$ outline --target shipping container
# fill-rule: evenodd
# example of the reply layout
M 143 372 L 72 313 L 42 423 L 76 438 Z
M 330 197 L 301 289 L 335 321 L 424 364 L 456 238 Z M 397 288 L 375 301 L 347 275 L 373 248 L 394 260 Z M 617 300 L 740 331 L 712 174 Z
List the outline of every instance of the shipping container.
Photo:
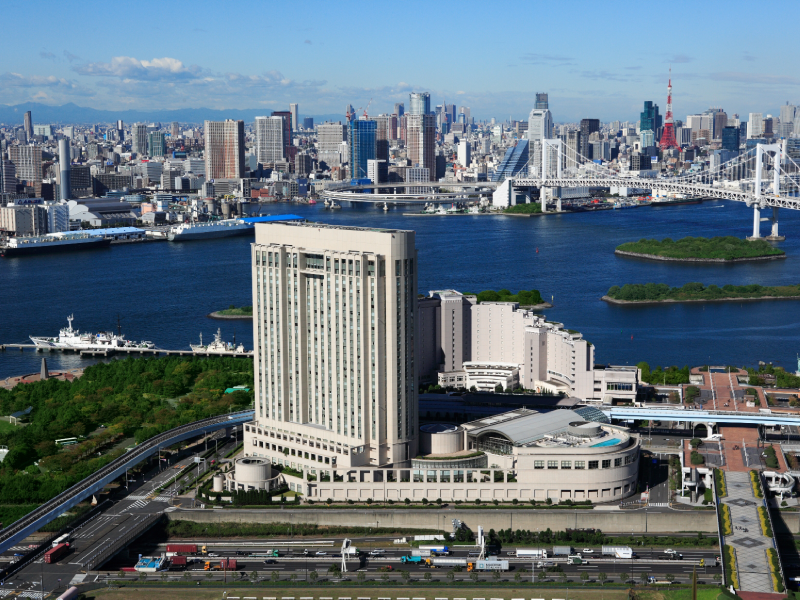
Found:
M 568 556 L 573 553 L 573 548 L 570 546 L 553 546 L 553 556 Z
M 225 570 L 233 571 L 237 569 L 237 559 L 223 559 L 221 562 L 221 568 Z
M 474 569 L 480 571 L 508 571 L 509 567 L 509 562 L 506 560 L 488 560 L 486 561 L 476 561 L 475 564 Z
M 197 546 L 193 544 L 167 544 L 167 551 L 168 553 L 172 552 L 184 554 L 193 554 L 197 553 Z
M 448 553 L 448 547 L 443 545 L 420 545 L 419 548 L 421 550 L 426 550 L 434 552 L 444 553 Z
M 62 557 L 68 553 L 69 549 L 69 543 L 63 543 L 47 551 L 44 556 L 44 562 L 48 564 L 55 563 Z
M 183 566 L 187 565 L 187 560 L 186 556 L 173 556 L 171 560 L 171 564 L 174 566 Z
M 416 557 L 430 557 L 431 555 L 431 551 L 429 550 L 422 550 L 416 549 L 411 551 L 411 556 Z
M 459 566 L 463 567 L 467 567 L 467 559 L 461 558 L 430 558 L 425 560 L 427 564 L 434 568 L 449 567 Z

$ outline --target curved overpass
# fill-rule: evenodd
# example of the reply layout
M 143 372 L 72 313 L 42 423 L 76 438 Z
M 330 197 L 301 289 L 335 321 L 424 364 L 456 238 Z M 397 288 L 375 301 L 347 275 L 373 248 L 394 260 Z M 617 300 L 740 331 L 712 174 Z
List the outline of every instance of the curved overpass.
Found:
M 4 552 L 87 497 L 95 493 L 138 463 L 159 451 L 161 447 L 168 446 L 205 433 L 248 422 L 254 417 L 254 410 L 240 412 L 209 418 L 178 427 L 158 435 L 137 446 L 132 450 L 103 467 L 96 472 L 42 505 L 27 515 L 0 531 L 0 552 Z

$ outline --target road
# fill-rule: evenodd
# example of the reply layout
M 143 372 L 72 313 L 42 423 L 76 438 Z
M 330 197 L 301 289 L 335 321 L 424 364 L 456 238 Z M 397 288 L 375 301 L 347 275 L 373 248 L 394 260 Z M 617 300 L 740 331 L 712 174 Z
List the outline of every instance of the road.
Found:
M 41 590 L 55 591 L 83 581 L 86 562 L 93 557 L 101 554 L 117 539 L 150 515 L 163 513 L 172 503 L 175 491 L 172 485 L 160 492 L 156 491 L 168 482 L 185 466 L 193 462 L 193 455 L 183 457 L 171 464 L 169 460 L 162 460 L 162 466 L 129 481 L 129 494 L 70 533 L 70 552 L 59 562 L 45 565 L 43 555 L 0 584 L 0 599 L 4 590 L 26 591 L 29 597 L 41 598 Z M 237 445 L 235 440 L 226 440 L 218 446 L 216 457 L 223 456 Z M 0 561 L 8 562 L 15 554 L 27 549 L 27 544 L 21 544 L 10 549 L 0 557 Z M 205 464 L 200 462 L 200 474 L 205 470 Z M 223 436 L 221 431 L 214 436 Z

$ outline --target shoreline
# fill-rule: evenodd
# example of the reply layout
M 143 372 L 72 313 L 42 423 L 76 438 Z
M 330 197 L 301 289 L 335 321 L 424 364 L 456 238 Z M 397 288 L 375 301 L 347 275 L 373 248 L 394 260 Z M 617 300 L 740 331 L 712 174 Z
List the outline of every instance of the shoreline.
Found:
M 726 302 L 760 301 L 765 300 L 800 300 L 800 295 L 796 296 L 773 296 L 751 297 L 726 298 L 704 299 L 674 299 L 634 301 L 614 299 L 607 295 L 603 295 L 600 299 L 608 303 L 621 306 L 638 305 L 650 305 L 678 303 Z
M 253 316 L 251 315 L 224 315 L 219 313 L 222 311 L 214 311 L 214 312 L 207 314 L 207 318 L 222 320 L 252 320 Z
M 619 256 L 659 261 L 673 262 L 696 263 L 726 264 L 742 262 L 783 259 L 787 257 L 786 253 L 779 255 L 771 255 L 755 257 L 746 257 L 730 259 L 712 258 L 678 258 L 632 252 L 615 249 L 614 253 Z

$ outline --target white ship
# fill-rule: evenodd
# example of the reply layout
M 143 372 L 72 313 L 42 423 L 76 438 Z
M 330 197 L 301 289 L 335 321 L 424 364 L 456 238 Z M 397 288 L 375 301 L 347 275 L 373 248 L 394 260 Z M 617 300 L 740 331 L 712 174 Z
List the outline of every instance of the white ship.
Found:
M 38 337 L 30 336 L 31 341 L 40 349 L 71 350 L 106 350 L 118 348 L 134 348 L 151 349 L 156 345 L 148 341 L 137 342 L 126 340 L 122 334 L 117 335 L 109 332 L 89 333 L 82 333 L 72 327 L 73 314 L 67 318 L 68 326 L 60 330 L 58 337 Z
M 235 345 L 237 344 L 222 341 L 221 336 L 221 329 L 218 329 L 213 342 L 207 345 L 203 345 L 202 336 L 202 332 L 200 335 L 200 345 L 189 345 L 194 354 L 227 354 L 231 353 L 240 354 L 246 354 L 243 344 Z
M 254 224 L 246 222 L 241 219 L 227 219 L 223 220 L 204 222 L 191 222 L 173 226 L 169 230 L 167 236 L 169 241 L 181 241 L 227 237 L 249 234 L 253 234 L 254 230 Z
M 109 246 L 112 241 L 98 235 L 94 235 L 89 232 L 76 231 L 25 237 L 13 237 L 9 239 L 6 245 L 0 246 L 0 256 L 9 257 L 32 254 L 81 250 Z

